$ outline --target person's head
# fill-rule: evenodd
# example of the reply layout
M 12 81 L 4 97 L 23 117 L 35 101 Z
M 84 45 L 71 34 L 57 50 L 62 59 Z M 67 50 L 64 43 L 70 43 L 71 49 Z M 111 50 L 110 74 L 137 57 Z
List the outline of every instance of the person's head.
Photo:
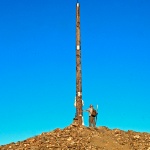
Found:
M 90 103 L 90 108 L 93 107 L 92 103 L 91 105 Z

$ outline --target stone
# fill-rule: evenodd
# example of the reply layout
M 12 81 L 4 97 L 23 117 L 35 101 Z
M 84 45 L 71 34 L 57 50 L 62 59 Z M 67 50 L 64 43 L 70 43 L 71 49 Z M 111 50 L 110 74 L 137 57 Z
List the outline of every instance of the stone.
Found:
M 72 124 L 63 129 L 57 128 L 54 130 L 50 132 L 45 132 L 37 136 L 29 138 L 23 141 L 19 141 L 15 143 L 12 143 L 0 146 L 0 150 L 150 150 L 150 134 L 145 132 L 137 132 L 130 130 L 126 132 L 118 129 L 114 129 L 112 130 L 107 127 L 97 127 L 97 128 L 81 126 L 80 126 Z

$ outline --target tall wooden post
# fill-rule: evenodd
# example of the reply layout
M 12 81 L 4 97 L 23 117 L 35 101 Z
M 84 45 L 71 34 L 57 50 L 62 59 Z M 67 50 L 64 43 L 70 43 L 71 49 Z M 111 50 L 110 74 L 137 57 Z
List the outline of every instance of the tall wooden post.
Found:
M 76 115 L 77 121 L 79 125 L 82 125 L 82 81 L 81 66 L 81 47 L 80 32 L 80 5 L 77 0 L 76 9 Z

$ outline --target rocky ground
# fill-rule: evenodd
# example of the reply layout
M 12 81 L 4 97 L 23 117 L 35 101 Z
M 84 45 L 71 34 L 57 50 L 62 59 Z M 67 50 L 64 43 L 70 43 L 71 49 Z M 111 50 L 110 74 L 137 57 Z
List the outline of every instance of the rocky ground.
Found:
M 118 129 L 115 129 L 111 130 L 106 127 L 99 127 L 95 128 L 89 127 L 71 125 L 63 129 L 58 128 L 51 132 L 42 133 L 42 134 L 25 140 L 20 142 L 20 141 L 16 143 L 12 143 L 5 145 L 0 146 L 0 150 L 150 150 L 150 134 L 148 133 L 143 133 L 131 131 L 130 130 L 126 132 Z

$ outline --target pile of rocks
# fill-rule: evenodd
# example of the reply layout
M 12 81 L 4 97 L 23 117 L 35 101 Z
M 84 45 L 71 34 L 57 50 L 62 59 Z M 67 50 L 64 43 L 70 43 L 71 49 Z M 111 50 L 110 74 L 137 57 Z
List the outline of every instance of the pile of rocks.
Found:
M 111 130 L 106 127 L 99 127 L 95 128 L 82 126 L 77 126 L 71 125 L 63 129 L 58 128 L 51 132 L 42 133 L 41 135 L 33 137 L 23 141 L 0 146 L 0 150 L 74 150 L 126 150 L 150 150 L 150 134 L 148 133 L 143 133 L 131 131 L 127 131 L 127 132 L 117 129 Z

